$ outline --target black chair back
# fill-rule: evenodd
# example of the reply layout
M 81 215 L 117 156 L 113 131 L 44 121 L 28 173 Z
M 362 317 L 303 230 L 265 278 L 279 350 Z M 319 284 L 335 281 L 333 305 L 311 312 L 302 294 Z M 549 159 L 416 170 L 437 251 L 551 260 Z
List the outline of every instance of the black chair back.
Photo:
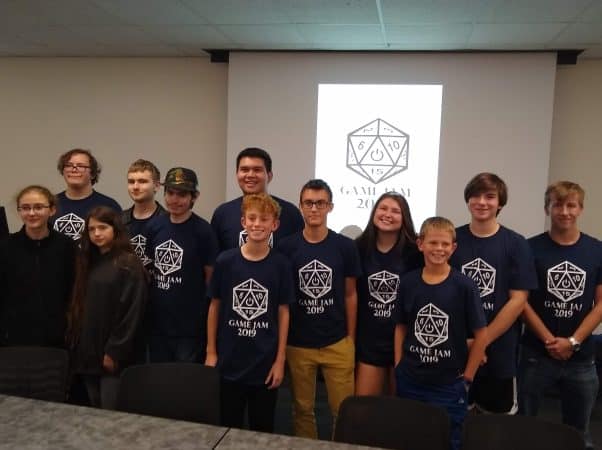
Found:
M 4 394 L 50 401 L 62 402 L 66 401 L 66 396 L 69 356 L 66 350 L 48 347 L 0 347 L 0 393 Z
M 374 446 L 384 448 L 407 450 L 448 450 L 450 441 L 450 422 L 447 412 L 442 408 L 417 401 L 395 397 L 359 396 L 345 398 L 341 405 L 335 426 L 334 441 L 360 445 Z
M 531 450 L 535 449 L 558 450 L 585 450 L 585 445 L 582 435 L 575 429 L 563 424 L 548 422 L 534 417 L 499 415 L 468 415 L 464 424 L 462 444 L 462 450 L 480 450 L 484 449 L 491 450 Z
M 167 418 L 219 425 L 220 420 L 220 400 L 219 393 L 220 379 L 217 369 L 199 364 L 187 363 L 161 363 L 132 366 L 125 369 L 122 373 L 117 405 L 117 409 L 121 411 Z

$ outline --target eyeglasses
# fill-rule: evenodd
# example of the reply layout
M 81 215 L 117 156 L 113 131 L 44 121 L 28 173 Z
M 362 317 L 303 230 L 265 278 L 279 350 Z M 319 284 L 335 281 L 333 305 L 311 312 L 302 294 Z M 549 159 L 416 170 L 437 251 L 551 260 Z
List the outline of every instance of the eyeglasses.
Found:
M 48 205 L 39 204 L 35 204 L 33 205 L 22 205 L 16 208 L 20 212 L 30 213 L 28 212 L 34 211 L 35 213 L 39 213 L 46 209 L 51 207 Z
M 314 205 L 319 210 L 321 210 L 327 208 L 330 204 L 330 202 L 323 200 L 314 201 L 310 200 L 305 200 L 301 202 L 302 207 L 309 210 L 313 208 Z
M 63 170 L 74 170 L 77 172 L 82 172 L 86 170 L 86 169 L 90 169 L 90 166 L 81 164 L 65 163 L 63 167 Z

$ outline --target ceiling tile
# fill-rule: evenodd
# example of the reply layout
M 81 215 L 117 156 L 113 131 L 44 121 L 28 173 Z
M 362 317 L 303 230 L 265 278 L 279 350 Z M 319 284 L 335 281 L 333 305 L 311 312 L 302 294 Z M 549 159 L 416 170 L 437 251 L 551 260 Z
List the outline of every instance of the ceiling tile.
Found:
M 152 45 L 109 45 L 105 46 L 105 56 L 135 56 L 139 57 L 146 56 L 150 57 L 167 56 L 171 56 L 176 57 L 185 55 L 176 47 L 154 44 Z
M 186 5 L 176 0 L 93 0 L 98 6 L 127 23 L 132 24 L 141 25 L 156 24 L 160 25 L 195 24 L 203 24 L 207 22 L 192 9 Z
M 68 28 L 74 33 L 77 34 L 78 38 L 85 41 L 94 42 L 106 45 L 126 46 L 131 45 L 151 45 L 155 44 L 159 45 L 162 43 L 155 37 L 141 28 L 136 26 L 103 26 L 89 27 L 73 26 Z
M 559 23 L 535 24 L 524 23 L 522 24 L 475 24 L 473 32 L 468 42 L 468 45 L 486 48 L 505 48 L 514 46 L 518 49 L 533 48 L 539 46 L 543 47 L 549 42 L 563 29 L 564 25 Z
M 321 45 L 338 43 L 355 45 L 362 44 L 379 44 L 384 45 L 384 42 L 380 25 L 330 25 L 308 24 L 303 24 L 296 27 L 299 32 L 307 43 Z
M 211 23 L 218 24 L 279 24 L 288 23 L 295 24 L 299 23 L 348 24 L 373 24 L 378 23 L 378 15 L 375 0 L 369 0 L 231 0 L 181 0 L 199 13 Z
M 439 26 L 419 25 L 387 25 L 386 30 L 387 40 L 391 45 L 400 44 L 408 45 L 417 44 L 438 44 L 436 45 L 446 44 L 449 46 L 458 46 L 466 43 L 471 35 L 473 30 L 473 24 L 448 24 Z
M 54 48 L 68 47 L 75 42 L 82 42 L 79 38 L 78 34 L 64 27 L 58 26 L 37 26 L 39 27 L 26 28 L 22 29 L 18 36 L 25 42 L 43 47 Z
M 269 48 L 285 48 L 290 44 L 304 44 L 305 41 L 296 28 L 286 25 L 221 25 L 216 27 L 220 31 L 238 48 L 251 48 L 256 47 L 260 49 Z
M 9 23 L 21 25 L 102 25 L 113 25 L 120 22 L 116 17 L 106 12 L 88 0 L 1 0 L 0 5 L 0 24 Z
M 382 5 L 384 22 L 388 24 L 402 24 L 469 23 L 486 20 L 491 16 L 494 7 L 497 0 L 459 0 L 455 1 L 445 0 L 382 0 Z
M 558 22 L 569 22 L 575 19 L 587 6 L 592 0 L 498 0 L 494 14 L 493 23 L 535 23 Z
M 567 45 L 579 43 L 584 44 L 598 44 L 602 45 L 602 28 L 600 24 L 592 23 L 578 23 L 569 25 L 555 38 L 553 42 L 559 44 Z
M 428 50 L 447 49 L 505 49 L 598 48 L 602 43 L 602 0 L 380 0 L 385 24 L 384 37 L 380 28 L 377 5 L 379 0 L 0 0 L 0 55 L 12 54 L 53 56 L 74 53 L 94 55 L 125 55 L 137 53 L 143 55 L 195 54 L 203 48 L 280 49 L 368 50 L 373 49 Z
M 310 0 L 300 1 L 291 0 L 282 3 L 287 5 L 287 13 L 288 21 L 292 23 L 338 24 L 375 24 L 379 23 L 378 12 L 375 0 Z
M 207 25 L 192 25 L 170 26 L 148 25 L 141 28 L 161 42 L 176 46 L 195 46 L 201 48 L 225 48 L 232 46 L 233 42 L 220 32 L 216 27 Z
M 581 13 L 577 19 L 579 22 L 594 23 L 598 23 L 598 24 L 602 23 L 602 0 L 595 0 L 591 2 L 588 8 L 587 8 Z

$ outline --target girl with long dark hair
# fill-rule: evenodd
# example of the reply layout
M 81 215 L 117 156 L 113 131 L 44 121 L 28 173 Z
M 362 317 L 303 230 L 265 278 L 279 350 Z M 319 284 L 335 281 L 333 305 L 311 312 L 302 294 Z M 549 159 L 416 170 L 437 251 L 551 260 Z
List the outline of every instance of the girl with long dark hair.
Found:
M 114 409 L 120 371 L 134 360 L 135 343 L 140 327 L 147 297 L 147 281 L 143 266 L 131 247 L 127 233 L 118 213 L 107 207 L 95 207 L 88 215 L 80 243 L 80 251 L 78 255 L 74 290 L 68 317 L 69 321 L 68 339 L 74 351 L 73 367 L 75 374 L 82 376 L 92 406 Z
M 394 355 L 393 348 L 395 323 L 394 318 L 397 305 L 397 293 L 400 277 L 405 273 L 422 265 L 422 258 L 416 246 L 416 235 L 408 203 L 400 193 L 388 192 L 380 196 L 373 207 L 367 226 L 363 232 L 356 240 L 362 263 L 363 274 L 358 280 L 358 310 L 356 352 L 356 395 L 371 395 L 394 394 L 394 378 L 393 373 Z

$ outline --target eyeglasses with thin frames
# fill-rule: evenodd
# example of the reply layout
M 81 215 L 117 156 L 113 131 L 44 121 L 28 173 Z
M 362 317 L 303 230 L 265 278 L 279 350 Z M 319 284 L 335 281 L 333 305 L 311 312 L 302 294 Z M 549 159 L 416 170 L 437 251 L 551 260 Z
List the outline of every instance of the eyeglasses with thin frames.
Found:
M 69 163 L 65 163 L 63 167 L 63 170 L 74 170 L 77 172 L 82 172 L 86 170 L 86 169 L 90 169 L 90 165 L 77 164 Z
M 327 208 L 331 203 L 327 201 L 323 200 L 311 201 L 313 200 L 305 200 L 301 202 L 301 204 L 303 208 L 309 210 L 313 208 L 314 205 L 318 210 L 321 210 Z
M 39 204 L 35 204 L 33 205 L 21 205 L 16 208 L 20 212 L 28 213 L 32 211 L 36 213 L 39 213 L 46 209 L 51 207 L 48 205 Z

